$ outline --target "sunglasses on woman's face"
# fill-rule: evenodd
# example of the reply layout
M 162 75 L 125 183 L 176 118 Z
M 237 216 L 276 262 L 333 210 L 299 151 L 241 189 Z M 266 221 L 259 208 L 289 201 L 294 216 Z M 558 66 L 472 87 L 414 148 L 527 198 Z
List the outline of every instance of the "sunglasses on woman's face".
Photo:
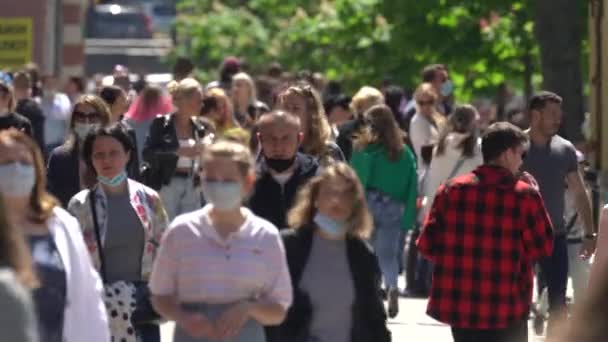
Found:
M 79 111 L 73 111 L 72 115 L 75 120 L 83 121 L 88 120 L 96 120 L 101 119 L 101 114 L 97 112 L 91 112 L 87 113 Z
M 420 106 L 428 106 L 433 105 L 435 101 L 433 100 L 429 100 L 425 101 L 417 101 L 417 104 Z

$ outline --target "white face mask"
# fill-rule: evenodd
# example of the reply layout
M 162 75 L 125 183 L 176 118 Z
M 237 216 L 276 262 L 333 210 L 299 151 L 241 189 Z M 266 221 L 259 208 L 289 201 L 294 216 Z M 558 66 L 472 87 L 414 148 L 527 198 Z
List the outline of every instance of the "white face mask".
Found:
M 8 164 L 0 165 L 0 192 L 8 197 L 24 197 L 29 196 L 36 182 L 36 176 L 34 167 L 32 165 L 28 165 L 18 162 L 13 162 Z
M 212 204 L 214 208 L 221 210 L 231 210 L 240 207 L 243 197 L 240 183 L 233 181 L 203 181 L 201 185 L 205 199 L 208 203 Z
M 88 133 L 94 130 L 95 130 L 101 126 L 101 124 L 97 123 L 75 123 L 73 129 L 75 133 L 79 140 L 83 141 L 86 137 Z

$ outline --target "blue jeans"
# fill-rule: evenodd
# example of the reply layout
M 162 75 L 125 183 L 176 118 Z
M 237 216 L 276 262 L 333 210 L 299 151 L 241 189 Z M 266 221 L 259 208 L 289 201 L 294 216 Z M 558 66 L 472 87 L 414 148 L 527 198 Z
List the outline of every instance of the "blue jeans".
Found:
M 565 313 L 566 303 L 566 295 L 568 276 L 568 248 L 567 241 L 565 236 L 555 236 L 553 243 L 553 251 L 552 255 L 541 259 L 539 263 L 541 274 L 539 283 L 546 285 L 548 293 L 549 309 L 550 316 L 555 320 Z
M 169 185 L 166 185 L 161 188 L 159 193 L 165 207 L 168 216 L 171 221 L 177 216 L 186 213 L 200 209 L 202 206 L 202 196 L 200 188 L 194 186 L 194 181 L 192 177 L 188 178 L 173 177 Z
M 396 201 L 391 198 L 376 191 L 368 191 L 366 195 L 368 205 L 374 220 L 374 230 L 371 239 L 371 243 L 375 251 L 384 279 L 385 285 L 390 289 L 397 288 L 398 281 L 399 261 L 400 249 L 403 247 L 401 241 L 401 225 L 404 208 L 403 204 Z

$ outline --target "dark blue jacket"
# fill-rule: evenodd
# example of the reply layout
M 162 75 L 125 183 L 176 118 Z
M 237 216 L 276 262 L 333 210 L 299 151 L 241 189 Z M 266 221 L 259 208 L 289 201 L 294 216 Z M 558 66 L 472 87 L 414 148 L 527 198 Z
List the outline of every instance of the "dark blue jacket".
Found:
M 253 194 L 249 201 L 249 208 L 257 215 L 269 221 L 280 229 L 287 228 L 286 218 L 288 210 L 291 209 L 298 190 L 309 180 L 317 174 L 319 166 L 315 159 L 311 156 L 302 153 L 298 153 L 295 162 L 297 165 L 292 176 L 283 187 L 274 179 L 265 163 L 263 158 L 260 159 L 256 181 Z

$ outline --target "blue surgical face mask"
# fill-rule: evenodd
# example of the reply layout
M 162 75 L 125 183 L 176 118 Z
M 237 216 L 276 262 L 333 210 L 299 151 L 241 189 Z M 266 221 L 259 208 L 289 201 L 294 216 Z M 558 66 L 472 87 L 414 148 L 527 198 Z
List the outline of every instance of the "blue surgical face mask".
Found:
M 331 218 L 319 212 L 318 211 L 314 218 L 314 222 L 323 232 L 332 237 L 338 237 L 343 235 L 345 231 L 346 225 L 345 221 L 339 221 Z
M 451 95 L 453 91 L 454 86 L 451 80 L 447 80 L 441 85 L 441 89 L 440 89 L 442 96 L 446 97 Z
M 74 132 L 80 141 L 83 141 L 86 137 L 88 133 L 102 126 L 98 123 L 75 123 L 73 128 Z
M 127 179 L 127 174 L 125 170 L 117 175 L 111 178 L 109 178 L 102 176 L 98 176 L 97 179 L 101 184 L 112 187 L 115 187 L 121 184 Z
M 231 210 L 240 207 L 243 197 L 240 183 L 236 181 L 203 181 L 201 184 L 204 197 L 208 203 L 212 204 L 215 209 L 224 210 Z
M 36 182 L 36 175 L 34 167 L 32 165 L 28 165 L 18 162 L 13 162 L 8 164 L 0 165 L 0 193 L 8 197 L 24 197 L 29 196 Z

